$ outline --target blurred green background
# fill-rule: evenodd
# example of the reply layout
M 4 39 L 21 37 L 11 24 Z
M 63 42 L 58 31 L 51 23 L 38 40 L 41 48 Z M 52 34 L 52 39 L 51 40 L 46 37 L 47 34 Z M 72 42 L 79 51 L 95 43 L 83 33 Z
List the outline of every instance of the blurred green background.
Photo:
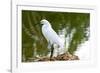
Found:
M 58 34 L 62 31 L 63 31 L 63 29 L 65 30 L 63 36 L 64 34 L 65 38 L 69 37 L 70 38 L 72 34 L 73 30 L 75 30 L 73 36 L 70 40 L 69 44 L 67 48 L 69 53 L 72 54 L 74 54 L 76 50 L 77 52 L 78 46 L 79 46 L 83 43 L 88 40 L 89 36 L 89 30 L 90 18 L 90 14 L 88 13 L 69 12 L 54 12 L 40 11 L 36 11 L 22 10 L 22 62 L 26 62 L 31 59 L 35 57 L 37 55 L 41 57 L 41 56 L 45 56 L 49 53 L 48 52 L 47 46 L 48 44 L 46 40 L 42 34 L 41 30 L 42 26 L 41 26 L 40 22 L 42 19 L 46 19 L 51 23 L 52 27 Z M 66 45 L 66 42 L 65 43 Z

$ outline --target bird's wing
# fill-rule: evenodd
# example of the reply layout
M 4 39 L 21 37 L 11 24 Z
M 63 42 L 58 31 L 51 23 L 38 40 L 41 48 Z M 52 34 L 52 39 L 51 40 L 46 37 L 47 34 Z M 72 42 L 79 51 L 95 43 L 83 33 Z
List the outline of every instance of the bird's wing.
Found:
M 47 40 L 48 42 L 49 40 L 51 44 L 56 44 L 60 46 L 62 45 L 62 40 L 61 39 L 57 34 L 52 28 L 53 27 L 45 27 L 47 28 L 43 27 L 42 28 L 42 32 L 44 36 Z

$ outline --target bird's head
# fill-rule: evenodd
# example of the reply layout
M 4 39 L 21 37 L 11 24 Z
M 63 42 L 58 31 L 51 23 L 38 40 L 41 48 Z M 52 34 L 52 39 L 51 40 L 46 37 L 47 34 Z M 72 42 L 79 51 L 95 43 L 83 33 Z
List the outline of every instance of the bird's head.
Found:
M 49 21 L 45 20 L 47 19 L 43 19 L 40 21 L 41 25 L 47 25 L 51 26 Z

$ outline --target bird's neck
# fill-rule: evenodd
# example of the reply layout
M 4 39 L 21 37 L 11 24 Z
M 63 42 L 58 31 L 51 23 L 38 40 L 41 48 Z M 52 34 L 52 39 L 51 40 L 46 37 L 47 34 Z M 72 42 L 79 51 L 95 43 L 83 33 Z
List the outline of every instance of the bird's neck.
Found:
M 45 25 L 43 26 L 48 28 L 49 26 L 50 28 L 53 27 L 49 24 L 45 24 L 47 25 Z

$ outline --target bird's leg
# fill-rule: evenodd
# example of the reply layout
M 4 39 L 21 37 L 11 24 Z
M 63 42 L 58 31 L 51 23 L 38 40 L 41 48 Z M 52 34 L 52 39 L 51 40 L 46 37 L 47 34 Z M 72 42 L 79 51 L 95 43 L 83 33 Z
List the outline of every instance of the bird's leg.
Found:
M 52 44 L 51 49 L 50 61 L 51 59 L 52 61 L 52 55 L 53 57 L 54 48 Z
M 48 45 L 48 49 L 51 49 L 51 44 L 49 40 Z

